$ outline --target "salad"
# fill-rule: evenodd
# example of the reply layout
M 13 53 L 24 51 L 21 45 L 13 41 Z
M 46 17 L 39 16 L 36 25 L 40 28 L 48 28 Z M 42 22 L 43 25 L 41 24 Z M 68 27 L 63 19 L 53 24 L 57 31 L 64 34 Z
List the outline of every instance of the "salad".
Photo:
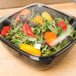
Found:
M 76 30 L 73 29 L 72 26 L 71 26 L 66 18 L 62 19 L 61 17 L 52 17 L 49 13 L 45 11 L 40 14 L 39 13 L 35 14 L 34 11 L 30 11 L 27 7 L 26 9 L 24 9 L 16 15 L 12 17 L 9 21 L 10 21 L 10 24 L 6 26 L 3 27 L 0 33 L 0 36 L 2 36 L 7 40 L 14 44 L 14 46 L 15 46 L 21 50 L 30 54 L 38 56 L 46 56 L 54 54 L 70 43 L 72 40 L 76 38 Z

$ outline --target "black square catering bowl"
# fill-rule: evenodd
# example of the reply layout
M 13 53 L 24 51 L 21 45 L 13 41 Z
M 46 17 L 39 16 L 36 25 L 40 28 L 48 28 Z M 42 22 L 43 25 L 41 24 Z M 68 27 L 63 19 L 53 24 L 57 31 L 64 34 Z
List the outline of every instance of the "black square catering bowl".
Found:
M 68 49 L 69 51 L 69 49 L 76 41 L 76 39 L 73 39 L 69 44 L 64 47 L 59 51 L 56 53 L 52 55 L 46 56 L 37 56 L 31 55 L 27 53 L 22 51 L 18 48 L 14 46 L 11 42 L 7 41 L 4 37 L 0 36 L 0 40 L 2 41 L 7 45 L 15 50 L 15 52 L 17 52 L 21 54 L 25 57 L 26 61 L 28 61 L 28 64 L 30 64 L 40 69 L 41 70 L 47 69 L 49 66 L 50 68 L 50 66 L 54 60 L 56 60 L 57 57 L 62 56 L 63 56 L 63 53 L 67 51 Z M 34 12 L 37 13 L 41 13 L 45 11 L 46 11 L 54 17 L 57 17 L 66 18 L 74 29 L 76 30 L 76 18 L 72 16 L 66 14 L 54 8 L 48 7 L 47 5 L 38 3 L 34 3 L 34 4 L 29 5 L 21 8 L 15 11 L 4 16 L 0 19 L 0 30 L 2 30 L 3 26 L 9 25 L 10 24 L 10 20 L 9 22 L 10 18 L 11 18 L 21 11 L 22 10 L 26 8 L 31 9 L 29 10 L 34 9 Z

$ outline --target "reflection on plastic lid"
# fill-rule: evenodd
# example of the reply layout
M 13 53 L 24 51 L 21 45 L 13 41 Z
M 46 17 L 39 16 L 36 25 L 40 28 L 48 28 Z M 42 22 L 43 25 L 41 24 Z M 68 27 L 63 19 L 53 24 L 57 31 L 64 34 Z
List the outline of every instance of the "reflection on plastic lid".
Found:
M 72 26 L 68 27 L 66 32 L 63 33 L 56 39 L 51 43 L 49 44 L 53 46 L 58 43 L 59 43 L 63 40 L 68 36 L 69 36 L 69 34 L 74 30 L 70 27 Z
M 30 56 L 30 58 L 32 58 L 34 60 L 38 60 L 39 62 L 39 58 L 38 57 Z

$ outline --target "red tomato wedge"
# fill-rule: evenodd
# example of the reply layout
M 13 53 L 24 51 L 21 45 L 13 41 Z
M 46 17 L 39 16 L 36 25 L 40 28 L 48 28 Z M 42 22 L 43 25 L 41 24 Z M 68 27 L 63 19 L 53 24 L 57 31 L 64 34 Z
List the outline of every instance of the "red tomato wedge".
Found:
M 2 30 L 0 35 L 2 35 L 2 36 L 6 35 L 6 32 L 7 34 L 10 29 L 9 26 L 4 26 Z
M 25 24 L 23 25 L 22 26 L 22 31 L 25 35 L 25 32 L 27 36 L 35 37 L 32 31 L 29 26 L 30 25 Z
M 59 21 L 58 23 L 58 27 L 62 26 L 62 30 L 64 31 L 68 28 L 67 27 L 64 21 Z

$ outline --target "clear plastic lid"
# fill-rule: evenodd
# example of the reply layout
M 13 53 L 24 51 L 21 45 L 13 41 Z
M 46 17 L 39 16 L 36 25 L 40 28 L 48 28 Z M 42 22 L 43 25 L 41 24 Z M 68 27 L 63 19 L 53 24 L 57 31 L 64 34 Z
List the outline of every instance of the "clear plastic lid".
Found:
M 40 56 L 46 56 L 51 55 L 57 52 L 67 45 L 72 41 L 75 39 L 76 39 L 76 29 L 73 28 L 69 22 L 69 17 L 56 11 L 52 9 L 41 6 L 32 6 L 34 7 L 26 8 L 15 14 L 9 18 L 10 24 L 6 26 L 5 25 L 1 31 L 1 35 L 3 36 L 9 41 L 15 45 L 13 46 L 15 46 L 28 53 L 33 55 Z

